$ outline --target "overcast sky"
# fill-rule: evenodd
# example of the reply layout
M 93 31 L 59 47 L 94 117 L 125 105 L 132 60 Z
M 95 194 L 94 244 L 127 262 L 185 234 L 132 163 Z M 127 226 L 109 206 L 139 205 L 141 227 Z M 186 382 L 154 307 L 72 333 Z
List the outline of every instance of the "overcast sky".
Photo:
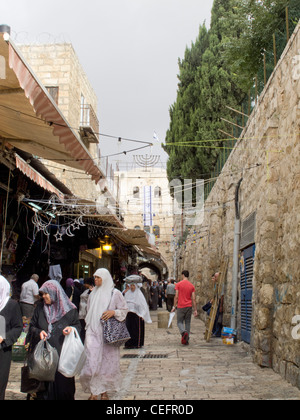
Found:
M 145 141 L 153 142 L 153 132 L 157 132 L 160 142 L 164 142 L 166 132 L 169 126 L 169 109 L 176 99 L 178 67 L 178 58 L 183 58 L 186 47 L 190 47 L 197 37 L 200 25 L 205 21 L 209 28 L 211 11 L 213 0 L 52 0 L 48 2 L 39 0 L 12 0 L 8 2 L 0 1 L 0 24 L 8 24 L 12 31 L 12 37 L 16 43 L 35 43 L 68 42 L 72 43 L 82 65 L 98 97 L 98 115 L 101 133 Z M 128 150 L 140 145 L 127 142 L 119 144 L 116 140 L 101 138 L 101 147 L 102 155 Z M 167 156 L 157 142 L 155 147 L 132 153 L 125 160 L 132 160 L 134 154 L 160 154 L 163 162 L 167 161 Z M 123 159 L 122 155 L 111 160 Z

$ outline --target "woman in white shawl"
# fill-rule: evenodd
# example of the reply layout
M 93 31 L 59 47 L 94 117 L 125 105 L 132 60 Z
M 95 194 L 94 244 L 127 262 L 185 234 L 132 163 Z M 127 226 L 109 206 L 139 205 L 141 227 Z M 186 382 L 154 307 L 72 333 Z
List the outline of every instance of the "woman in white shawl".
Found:
M 144 296 L 140 289 L 142 286 L 142 279 L 139 280 L 139 277 L 134 275 L 135 276 L 129 276 L 125 281 L 131 286 L 124 292 L 129 311 L 126 318 L 126 325 L 131 337 L 131 339 L 125 343 L 125 349 L 136 348 L 140 348 L 144 346 L 145 328 L 145 322 L 150 324 L 152 321 L 150 316 L 149 309 L 148 305 Z M 140 281 L 140 283 L 136 282 Z
M 12 345 L 18 340 L 23 328 L 23 324 L 20 307 L 18 303 L 10 298 L 10 284 L 4 277 L 0 275 L 0 400 L 5 400 L 5 392 L 9 377 L 12 355 Z
M 114 284 L 111 276 L 108 270 L 104 269 L 99 269 L 94 273 L 95 282 L 95 286 L 89 297 L 87 309 L 86 324 L 86 331 L 85 348 L 87 359 L 84 367 L 81 373 L 80 381 L 84 391 L 91 394 L 88 400 L 97 400 L 100 394 L 102 399 L 109 399 L 107 392 L 118 390 L 122 380 L 120 369 L 120 348 L 104 344 L 101 319 L 106 320 L 114 316 L 119 321 L 124 321 L 128 311 L 125 300 L 121 292 L 114 288 Z

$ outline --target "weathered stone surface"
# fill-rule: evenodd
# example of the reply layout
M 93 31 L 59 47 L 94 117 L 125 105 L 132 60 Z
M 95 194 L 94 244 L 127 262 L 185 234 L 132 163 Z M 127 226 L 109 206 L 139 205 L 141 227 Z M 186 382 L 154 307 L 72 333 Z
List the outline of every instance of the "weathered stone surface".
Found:
M 293 58 L 299 55 L 300 47 L 300 24 L 299 24 L 266 87 L 259 99 L 243 133 L 243 138 L 238 141 L 205 203 L 205 213 L 203 225 L 192 229 L 199 233 L 205 229 L 206 235 L 201 239 L 196 235 L 196 243 L 191 246 L 192 235 L 188 238 L 185 248 L 179 252 L 182 259 L 178 259 L 178 272 L 188 266 L 191 273 L 191 278 L 201 282 L 197 287 L 199 309 L 212 295 L 211 273 L 219 270 L 223 255 L 229 256 L 229 268 L 226 279 L 225 291 L 225 310 L 224 319 L 228 324 L 231 314 L 231 293 L 235 207 L 234 202 L 236 184 L 243 178 L 239 191 L 240 213 L 242 223 L 251 213 L 256 212 L 256 222 L 255 243 L 256 247 L 253 284 L 253 322 L 251 342 L 253 347 L 254 358 L 260 366 L 272 366 L 294 383 L 299 385 L 299 359 L 299 341 L 292 339 L 292 317 L 300 313 L 300 211 L 300 144 L 299 140 L 300 118 L 300 77 L 295 77 Z M 241 327 L 241 316 L 238 312 L 237 319 L 238 333 Z M 200 317 L 205 320 L 205 314 L 200 310 Z M 226 211 L 222 211 L 222 205 L 226 205 Z M 200 271 L 202 280 L 197 279 Z

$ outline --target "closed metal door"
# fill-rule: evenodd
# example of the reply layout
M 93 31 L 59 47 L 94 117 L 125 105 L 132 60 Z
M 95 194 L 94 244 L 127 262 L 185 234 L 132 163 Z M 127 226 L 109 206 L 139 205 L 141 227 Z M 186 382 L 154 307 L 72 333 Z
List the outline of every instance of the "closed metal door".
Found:
M 253 284 L 254 265 L 255 251 L 255 245 L 253 245 L 242 251 L 242 256 L 240 265 L 241 271 L 241 336 L 242 340 L 250 344 L 251 339 L 252 319 L 252 306 Z

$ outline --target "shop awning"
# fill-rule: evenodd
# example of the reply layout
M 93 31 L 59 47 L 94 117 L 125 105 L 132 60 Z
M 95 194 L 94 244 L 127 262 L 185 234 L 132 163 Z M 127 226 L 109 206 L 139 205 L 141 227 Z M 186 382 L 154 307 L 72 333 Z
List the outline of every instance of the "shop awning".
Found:
M 61 201 L 62 203 L 64 200 L 64 196 L 62 192 L 60 191 L 55 187 L 45 178 L 33 168 L 28 164 L 19 156 L 16 153 L 16 166 L 20 171 L 37 184 L 45 190 L 46 190 L 57 195 Z
M 160 252 L 153 246 L 149 243 L 146 232 L 142 230 L 130 229 L 126 229 L 126 228 L 123 230 L 111 230 L 112 234 L 122 241 L 129 245 L 136 246 L 140 249 L 143 253 L 158 256 L 160 256 Z
M 92 157 L 80 138 L 79 134 L 69 124 L 48 92 L 35 75 L 11 41 L 5 41 L 0 33 L 0 63 L 1 67 L 0 76 L 0 140 L 10 144 L 22 150 L 45 159 L 57 161 L 67 166 L 85 171 L 97 184 L 104 175 L 95 163 Z
M 141 230 L 131 229 L 127 229 L 117 216 L 108 209 L 101 214 L 97 213 L 95 207 L 95 214 L 88 214 L 86 217 L 100 221 L 106 223 L 105 229 L 109 232 L 111 236 L 125 245 L 128 246 L 128 245 L 137 247 L 142 253 L 157 257 L 161 256 L 160 252 L 153 246 L 149 243 L 146 231 Z M 79 212 L 78 214 L 73 214 L 73 216 L 80 216 Z M 65 215 L 63 212 L 60 214 Z

